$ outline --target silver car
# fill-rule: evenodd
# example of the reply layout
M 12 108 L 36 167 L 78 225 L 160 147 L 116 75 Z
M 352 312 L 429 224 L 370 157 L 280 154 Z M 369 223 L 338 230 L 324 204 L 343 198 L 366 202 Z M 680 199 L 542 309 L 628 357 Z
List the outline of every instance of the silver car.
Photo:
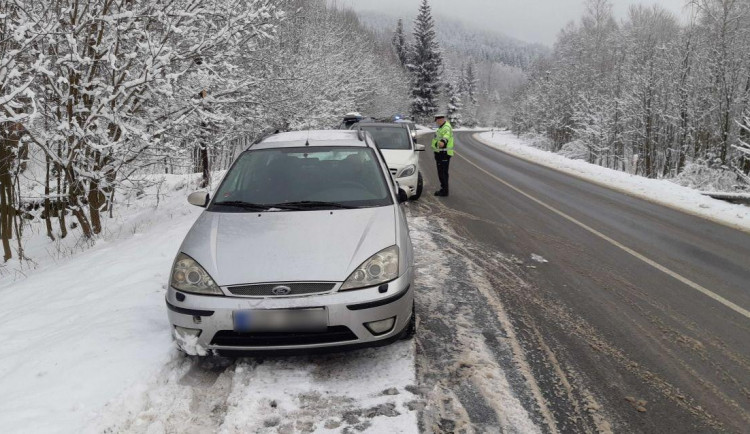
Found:
M 272 135 L 241 154 L 226 175 L 212 200 L 206 191 L 190 194 L 189 202 L 206 208 L 186 236 L 175 259 L 166 296 L 168 314 L 178 346 L 191 355 L 269 352 L 304 352 L 386 344 L 412 335 L 415 327 L 413 250 L 406 219 L 400 204 L 408 199 L 396 183 L 371 137 L 363 131 L 306 131 Z

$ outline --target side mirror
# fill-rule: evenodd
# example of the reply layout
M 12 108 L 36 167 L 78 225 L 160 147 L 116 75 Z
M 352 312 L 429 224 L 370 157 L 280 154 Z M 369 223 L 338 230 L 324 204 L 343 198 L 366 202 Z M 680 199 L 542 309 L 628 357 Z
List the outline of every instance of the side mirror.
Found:
M 421 144 L 416 144 L 415 146 L 415 150 L 418 151 L 425 151 L 425 146 Z
M 192 193 L 188 197 L 188 202 L 193 205 L 205 208 L 208 205 L 210 197 L 208 192 L 204 191 L 200 191 Z
M 398 191 L 398 202 L 400 203 L 404 203 L 408 201 L 408 194 L 403 189 L 399 188 Z

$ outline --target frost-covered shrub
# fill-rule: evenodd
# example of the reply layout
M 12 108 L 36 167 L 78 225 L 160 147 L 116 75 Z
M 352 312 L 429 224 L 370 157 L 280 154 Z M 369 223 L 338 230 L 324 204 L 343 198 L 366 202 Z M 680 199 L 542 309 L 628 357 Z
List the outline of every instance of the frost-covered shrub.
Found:
M 548 151 L 552 151 L 554 146 L 553 141 L 543 134 L 533 133 L 526 133 L 521 136 L 524 141 L 534 147 L 540 149 Z
M 579 160 L 587 160 L 588 158 L 589 150 L 583 142 L 579 140 L 574 140 L 563 145 L 557 153 L 567 158 Z
M 710 167 L 702 161 L 692 163 L 688 163 L 682 172 L 672 181 L 680 185 L 705 191 L 716 191 L 729 192 L 741 190 L 745 190 L 749 187 L 744 184 L 734 172 L 724 168 L 716 168 Z

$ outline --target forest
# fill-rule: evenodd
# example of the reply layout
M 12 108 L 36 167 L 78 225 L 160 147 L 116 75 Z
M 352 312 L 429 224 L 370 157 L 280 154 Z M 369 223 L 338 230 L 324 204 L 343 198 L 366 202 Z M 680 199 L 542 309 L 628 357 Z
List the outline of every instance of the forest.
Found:
M 612 12 L 612 3 L 607 0 L 587 0 L 587 13 L 576 23 L 572 23 L 561 32 L 550 57 L 540 57 L 530 72 L 529 80 L 515 98 L 512 128 L 517 134 L 534 134 L 543 136 L 544 147 L 607 167 L 653 178 L 675 178 L 687 173 L 705 172 L 710 174 L 709 185 L 739 189 L 747 188 L 750 177 L 750 56 L 750 2 L 743 0 L 694 0 L 685 4 L 692 13 L 687 24 L 659 6 L 632 6 L 626 19 L 616 20 Z

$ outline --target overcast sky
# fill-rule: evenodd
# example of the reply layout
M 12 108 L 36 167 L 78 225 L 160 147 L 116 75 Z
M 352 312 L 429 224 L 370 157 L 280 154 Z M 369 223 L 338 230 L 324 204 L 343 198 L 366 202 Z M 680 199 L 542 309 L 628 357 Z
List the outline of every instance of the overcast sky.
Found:
M 584 11 L 584 0 L 429 0 L 434 15 L 451 16 L 473 25 L 492 30 L 526 41 L 541 43 L 551 46 L 555 42 L 558 32 L 570 21 L 577 21 Z M 335 0 L 338 4 L 350 6 L 357 10 L 371 10 L 398 15 L 415 15 L 422 0 Z M 683 6 L 687 0 L 611 0 L 617 17 L 625 17 L 629 6 L 638 3 L 650 5 L 658 4 L 682 18 L 689 15 Z

